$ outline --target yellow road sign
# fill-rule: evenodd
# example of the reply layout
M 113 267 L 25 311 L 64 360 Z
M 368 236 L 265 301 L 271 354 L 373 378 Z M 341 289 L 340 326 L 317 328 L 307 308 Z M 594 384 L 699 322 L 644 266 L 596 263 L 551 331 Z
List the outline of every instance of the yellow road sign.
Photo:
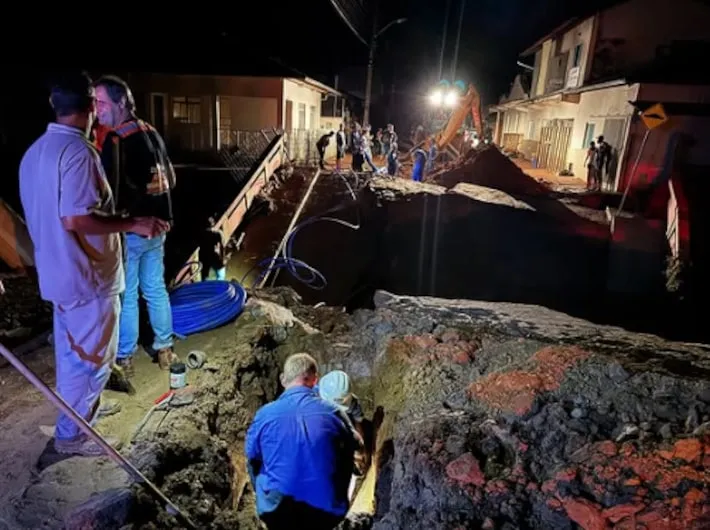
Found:
M 657 103 L 642 113 L 641 117 L 644 123 L 649 130 L 653 129 L 667 122 L 668 121 L 668 117 L 661 103 Z

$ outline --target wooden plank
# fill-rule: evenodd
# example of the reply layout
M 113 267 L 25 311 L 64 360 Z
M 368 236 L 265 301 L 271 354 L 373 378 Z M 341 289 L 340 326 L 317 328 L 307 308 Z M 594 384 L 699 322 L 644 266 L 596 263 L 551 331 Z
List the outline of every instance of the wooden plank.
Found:
M 284 152 L 284 139 L 282 134 L 268 152 L 247 183 L 225 211 L 216 222 L 215 228 L 221 232 L 224 242 L 230 239 L 243 220 L 254 199 L 265 186 L 278 168 L 282 165 Z M 193 268 L 182 267 L 170 285 L 177 285 L 189 278 Z M 193 251 L 188 261 L 199 261 L 199 247 Z

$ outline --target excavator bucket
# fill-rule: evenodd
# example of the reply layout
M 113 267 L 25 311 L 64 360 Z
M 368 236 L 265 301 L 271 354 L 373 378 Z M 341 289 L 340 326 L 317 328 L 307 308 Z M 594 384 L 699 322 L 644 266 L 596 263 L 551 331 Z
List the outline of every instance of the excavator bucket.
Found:
M 6 203 L 0 199 L 0 260 L 4 261 L 9 268 L 15 270 L 23 270 L 29 267 L 34 267 L 34 252 L 32 243 L 26 225 L 21 217 Z

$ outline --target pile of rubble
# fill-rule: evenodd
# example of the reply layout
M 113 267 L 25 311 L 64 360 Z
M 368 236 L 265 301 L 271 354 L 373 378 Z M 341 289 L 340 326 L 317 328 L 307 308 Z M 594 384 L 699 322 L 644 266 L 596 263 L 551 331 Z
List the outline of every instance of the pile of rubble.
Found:
M 519 168 L 494 145 L 489 145 L 471 149 L 458 160 L 445 165 L 441 168 L 427 176 L 426 180 L 451 189 L 457 184 L 463 182 L 484 186 L 505 191 L 514 195 L 524 195 L 533 197 L 550 195 L 550 190 L 545 186 L 527 175 Z

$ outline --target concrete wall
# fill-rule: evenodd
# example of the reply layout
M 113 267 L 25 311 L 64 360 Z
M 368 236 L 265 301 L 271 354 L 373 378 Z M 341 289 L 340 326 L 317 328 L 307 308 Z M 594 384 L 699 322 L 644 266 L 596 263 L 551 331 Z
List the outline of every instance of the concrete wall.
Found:
M 286 109 L 286 100 L 292 101 L 292 114 L 291 118 L 292 128 L 297 129 L 318 130 L 320 127 L 320 116 L 322 95 L 320 91 L 296 80 L 288 79 L 283 79 L 283 108 Z M 305 104 L 305 125 L 299 121 L 299 104 Z M 285 128 L 287 121 L 285 115 L 281 127 Z M 312 109 L 315 109 L 315 114 L 312 113 Z
M 553 52 L 553 40 L 548 40 L 543 43 L 540 55 L 539 71 L 537 77 L 537 84 L 533 92 L 535 96 L 540 96 L 544 94 L 547 85 L 548 75 L 548 69 L 550 61 L 550 58 Z
M 250 131 L 263 129 L 278 128 L 279 123 L 278 116 L 278 100 L 274 98 L 248 97 L 240 96 L 224 96 L 220 95 L 220 100 L 225 99 L 229 101 L 231 125 L 231 130 L 237 130 Z
M 628 125 L 628 121 L 633 114 L 634 108 L 627 102 L 635 100 L 638 92 L 639 84 L 625 85 L 593 91 L 585 92 L 581 94 L 580 102 L 577 106 L 570 148 L 568 152 L 568 163 L 572 163 L 575 173 L 580 176 L 585 175 L 584 161 L 588 147 L 585 143 L 586 124 L 594 125 L 594 138 L 604 133 L 605 121 L 609 119 L 622 119 L 626 120 L 625 130 Z M 623 135 L 621 144 L 613 147 L 618 150 L 617 155 L 619 159 L 623 159 L 626 135 Z
M 280 122 L 283 86 L 281 78 L 269 77 L 205 76 L 193 75 L 150 74 L 129 74 L 126 78 L 136 94 L 139 110 L 142 109 L 146 118 L 154 120 L 156 110 L 153 100 L 153 95 L 164 95 L 163 111 L 165 116 L 163 132 L 168 142 L 177 143 L 188 149 L 207 149 L 216 148 L 217 144 L 216 137 L 218 128 L 216 107 L 218 96 L 229 99 L 231 120 L 230 129 L 256 129 L 278 127 Z M 201 99 L 199 124 L 185 124 L 173 118 L 175 98 L 190 97 Z
M 592 40 L 595 18 L 590 17 L 577 26 L 570 30 L 562 36 L 561 53 L 568 52 L 569 54 L 566 70 L 568 76 L 565 80 L 565 88 L 575 88 L 582 85 L 585 78 L 585 73 L 589 62 L 590 63 Z M 574 61 L 575 49 L 577 45 L 581 45 L 578 69 L 579 67 L 579 74 L 575 83 L 569 83 L 569 73 L 574 66 Z
M 710 166 L 710 115 L 692 115 L 693 109 L 679 113 L 667 112 L 669 118 L 668 122 L 650 132 L 636 172 L 632 177 L 633 163 L 637 157 L 647 129 L 641 120 L 634 120 L 630 128 L 627 150 L 628 154 L 619 176 L 619 188 L 623 189 L 633 177 L 631 189 L 643 189 L 653 182 L 662 172 L 666 164 L 670 163 L 669 149 L 673 143 L 684 137 L 691 142 L 683 150 L 681 162 L 686 165 L 697 166 Z M 710 99 L 710 86 L 647 84 L 641 84 L 638 95 L 638 100 L 646 102 L 655 102 L 668 103 L 667 108 L 672 109 L 672 103 L 706 104 Z
M 594 138 L 604 133 L 605 120 L 620 119 L 628 120 L 635 109 L 627 102 L 636 100 L 639 84 L 625 85 L 580 93 L 580 103 L 574 103 L 556 100 L 532 102 L 521 106 L 522 110 L 509 110 L 504 113 L 502 130 L 504 134 L 516 133 L 523 134 L 523 154 L 529 158 L 534 155 L 533 151 L 536 144 L 540 139 L 540 130 L 554 120 L 573 120 L 573 130 L 567 157 L 567 164 L 572 163 L 575 174 L 582 177 L 586 175 L 584 160 L 586 155 L 585 134 L 587 124 L 594 125 Z M 622 157 L 625 140 L 618 147 L 620 159 Z
M 710 15 L 710 7 L 694 0 L 631 0 L 599 14 L 597 36 L 594 48 L 593 64 L 590 73 L 590 78 L 601 78 L 619 71 L 648 63 L 655 58 L 657 46 L 669 44 L 673 40 L 708 40 L 708 19 Z M 702 68 L 703 65 L 688 65 L 688 67 Z

